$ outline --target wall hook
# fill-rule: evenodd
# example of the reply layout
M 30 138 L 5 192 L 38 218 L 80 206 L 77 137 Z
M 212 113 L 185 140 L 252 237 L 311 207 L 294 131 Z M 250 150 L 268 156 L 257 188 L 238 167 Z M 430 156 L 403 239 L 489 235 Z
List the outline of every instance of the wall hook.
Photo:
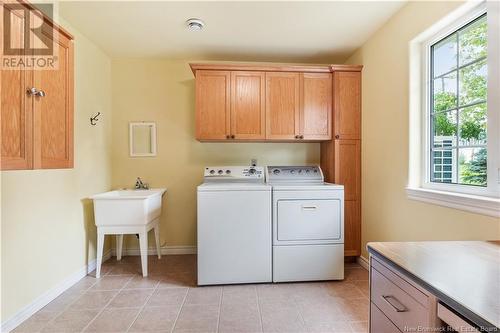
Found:
M 98 117 L 99 117 L 101 113 L 99 111 L 95 116 L 91 117 L 90 120 L 91 125 L 95 126 L 96 125 L 98 120 L 99 120 Z

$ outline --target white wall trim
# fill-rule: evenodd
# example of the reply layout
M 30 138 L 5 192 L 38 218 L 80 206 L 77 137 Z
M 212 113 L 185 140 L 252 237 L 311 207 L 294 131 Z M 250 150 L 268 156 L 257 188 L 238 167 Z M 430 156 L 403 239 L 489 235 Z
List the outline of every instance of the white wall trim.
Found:
M 369 271 L 369 260 L 366 258 L 362 256 L 358 256 L 356 260 L 358 264 L 364 268 L 365 269 Z
M 452 208 L 479 214 L 495 217 L 500 217 L 500 199 L 496 198 L 448 192 L 419 188 L 407 188 L 406 190 L 408 198 L 410 199 Z
M 93 259 L 87 264 L 47 291 L 35 299 L 34 301 L 27 305 L 11 317 L 1 324 L 0 332 L 9 332 L 17 327 L 34 314 L 56 298 L 79 281 L 86 276 L 96 268 L 96 259 Z M 112 251 L 108 250 L 103 256 L 103 262 L 107 260 L 111 257 Z
M 196 246 L 165 246 L 161 248 L 161 255 L 179 255 L 196 254 L 197 250 Z M 140 248 L 131 248 L 129 249 L 122 249 L 122 256 L 140 256 Z M 148 255 L 156 255 L 157 253 L 155 247 L 149 247 L 148 251 Z M 114 247 L 112 250 L 112 256 L 116 256 L 116 250 Z

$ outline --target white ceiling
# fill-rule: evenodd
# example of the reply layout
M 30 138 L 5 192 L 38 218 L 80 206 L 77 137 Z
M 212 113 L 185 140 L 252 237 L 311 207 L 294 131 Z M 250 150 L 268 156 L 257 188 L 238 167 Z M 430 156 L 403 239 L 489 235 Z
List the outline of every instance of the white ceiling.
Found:
M 404 5 L 404 1 L 330 1 L 316 2 L 308 1 L 280 2 L 256 1 L 204 1 L 200 2 L 184 1 L 69 1 L 59 3 L 60 15 L 98 45 L 112 57 L 162 57 L 174 59 L 223 60 L 246 61 L 314 62 L 321 63 L 343 62 L 354 50 L 360 46 L 400 8 Z M 186 30 L 185 21 L 190 18 L 201 18 L 206 24 L 204 31 L 195 32 Z

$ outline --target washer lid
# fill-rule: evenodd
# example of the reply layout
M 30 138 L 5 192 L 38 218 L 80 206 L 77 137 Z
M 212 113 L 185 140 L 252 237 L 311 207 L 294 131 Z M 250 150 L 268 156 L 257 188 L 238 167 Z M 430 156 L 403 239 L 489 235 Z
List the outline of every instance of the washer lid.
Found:
M 209 191 L 271 191 L 271 186 L 262 183 L 232 182 L 225 183 L 219 182 L 207 182 L 198 186 L 198 192 Z
M 321 191 L 326 190 L 330 191 L 335 190 L 345 190 L 343 185 L 328 183 L 322 182 L 324 183 L 280 183 L 282 182 L 276 183 L 272 183 L 267 183 L 273 187 L 273 191 Z

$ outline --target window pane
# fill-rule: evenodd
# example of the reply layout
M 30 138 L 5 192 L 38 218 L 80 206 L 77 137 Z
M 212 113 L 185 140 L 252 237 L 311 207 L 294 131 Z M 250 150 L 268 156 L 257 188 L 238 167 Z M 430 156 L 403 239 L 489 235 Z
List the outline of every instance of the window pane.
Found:
M 432 123 L 433 125 L 433 141 L 434 147 L 451 147 L 457 145 L 457 111 L 455 110 L 446 112 L 442 112 L 434 114 Z
M 456 68 L 457 66 L 457 34 L 453 34 L 442 41 L 436 44 L 432 47 L 433 69 L 434 77 L 438 76 Z
M 480 104 L 464 108 L 459 110 L 459 122 L 460 126 L 459 128 L 460 138 L 459 145 L 463 146 L 466 145 L 486 145 L 487 141 L 486 131 L 487 129 L 487 107 L 485 102 Z
M 433 151 L 433 156 L 431 166 L 431 182 L 450 183 L 456 183 L 456 149 L 438 149 Z
M 434 80 L 433 84 L 434 94 L 433 99 L 434 109 L 433 111 L 435 112 L 448 110 L 456 107 L 457 101 L 457 75 L 455 70 L 454 72 L 450 73 L 445 76 L 440 77 Z
M 460 65 L 462 65 L 486 56 L 487 52 L 487 20 L 485 15 L 483 17 L 477 20 L 459 32 L 459 43 Z
M 487 96 L 487 66 L 486 59 L 482 61 L 462 68 L 459 72 L 459 90 L 460 98 L 459 96 L 460 105 L 466 105 L 475 102 L 481 101 L 485 101 Z
M 460 148 L 459 151 L 459 184 L 487 186 L 487 152 L 485 148 Z

